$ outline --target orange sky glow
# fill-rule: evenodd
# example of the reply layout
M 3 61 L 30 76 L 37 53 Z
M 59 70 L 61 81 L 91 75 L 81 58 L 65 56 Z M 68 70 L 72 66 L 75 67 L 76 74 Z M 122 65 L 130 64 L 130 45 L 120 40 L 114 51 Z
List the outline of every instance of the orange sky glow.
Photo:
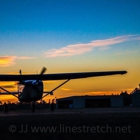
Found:
M 119 94 L 123 91 L 126 91 L 130 94 L 140 83 L 140 26 L 140 2 L 131 0 L 127 1 L 97 1 L 91 0 L 89 1 L 85 0 L 81 1 L 77 0 L 55 1 L 22 1 L 18 0 L 15 2 L 2 0 L 4 1 L 0 1 L 0 74 L 19 74 L 20 69 L 23 74 L 39 74 L 43 66 L 47 68 L 46 74 L 55 73 L 86 72 L 114 71 L 123 70 L 127 71 L 127 74 L 123 75 L 117 75 L 71 80 L 67 83 L 55 91 L 53 96 L 48 95 L 45 99 L 47 101 L 53 98 L 60 98 L 68 96 L 102 95 Z M 0 81 L 0 86 L 12 92 L 17 92 L 17 81 L 5 82 Z M 63 82 L 59 80 L 60 81 L 44 81 L 44 91 L 50 91 Z M 17 98 L 7 95 L 0 95 L 0 101 L 17 101 Z

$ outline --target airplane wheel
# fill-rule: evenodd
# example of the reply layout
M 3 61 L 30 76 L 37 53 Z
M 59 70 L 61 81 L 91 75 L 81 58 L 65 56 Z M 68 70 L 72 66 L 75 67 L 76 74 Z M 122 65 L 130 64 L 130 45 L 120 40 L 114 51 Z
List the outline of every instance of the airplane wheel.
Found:
M 35 104 L 33 102 L 31 108 L 33 113 L 34 111 L 35 113 Z
M 4 112 L 7 113 L 8 111 L 8 106 L 5 102 L 4 104 Z
M 52 103 L 51 106 L 51 111 L 54 111 L 54 103 Z

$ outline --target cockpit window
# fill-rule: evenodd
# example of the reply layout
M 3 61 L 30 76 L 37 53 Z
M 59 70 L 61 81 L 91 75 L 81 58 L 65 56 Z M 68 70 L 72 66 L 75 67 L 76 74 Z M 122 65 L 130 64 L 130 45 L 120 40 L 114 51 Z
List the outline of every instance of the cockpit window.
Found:
M 18 87 L 18 92 L 21 93 L 22 93 L 25 86 L 25 85 L 20 84 Z

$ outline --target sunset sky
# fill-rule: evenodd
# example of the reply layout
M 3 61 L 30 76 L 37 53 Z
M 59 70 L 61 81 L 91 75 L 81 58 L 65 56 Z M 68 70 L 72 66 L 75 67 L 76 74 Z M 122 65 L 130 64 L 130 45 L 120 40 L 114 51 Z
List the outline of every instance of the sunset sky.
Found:
M 66 96 L 79 95 L 85 95 L 116 94 L 126 90 L 130 93 L 140 82 L 140 0 L 0 0 L 0 74 L 17 74 L 21 68 L 23 74 L 39 73 L 43 66 L 47 68 L 47 73 L 79 72 L 94 71 L 103 71 L 122 70 L 126 70 L 128 73 L 124 75 L 119 75 L 72 80 L 54 92 L 55 95 L 51 97 L 47 97 L 46 99 L 57 97 L 57 98 Z M 54 88 L 64 81 L 46 81 L 44 83 L 45 89 L 43 90 L 48 91 Z M 0 85 L 11 91 L 17 91 L 17 87 L 16 82 L 0 82 Z M 14 100 L 16 97 L 8 96 L 4 96 L 0 95 L 0 100 Z

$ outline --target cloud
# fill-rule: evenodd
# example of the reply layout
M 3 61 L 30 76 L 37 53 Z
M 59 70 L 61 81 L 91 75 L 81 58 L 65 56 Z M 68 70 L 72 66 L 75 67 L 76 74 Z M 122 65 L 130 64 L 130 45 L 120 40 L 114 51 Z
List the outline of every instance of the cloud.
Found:
M 16 91 L 17 89 L 17 82 L 13 82 L 7 81 L 9 82 L 0 82 L 1 87 L 8 89 L 8 91 Z M 5 92 L 5 91 L 1 89 L 0 92 Z
M 0 67 L 5 67 L 12 66 L 16 64 L 15 61 L 18 59 L 23 60 L 34 59 L 35 57 L 21 56 L 22 57 L 14 56 L 0 56 Z
M 61 88 L 62 89 L 60 90 L 69 91 L 73 89 L 67 88 Z
M 15 61 L 17 57 L 15 56 L 0 56 L 0 67 L 4 67 L 11 66 L 15 64 Z
M 34 59 L 37 57 L 35 57 L 23 56 L 19 57 L 16 58 L 22 60 Z
M 49 83 L 53 84 L 51 83 L 56 83 L 56 81 L 45 81 L 43 82 L 48 84 Z
M 66 56 L 70 56 L 77 55 L 92 51 L 95 48 L 100 48 L 98 49 L 103 50 L 107 49 L 108 46 L 111 45 L 120 43 L 133 40 L 140 40 L 140 35 L 127 35 L 125 36 L 120 36 L 113 38 L 102 40 L 94 40 L 88 43 L 68 45 L 68 46 L 60 48 L 61 49 L 53 49 L 49 50 L 44 53 L 45 55 L 45 57 L 51 57 Z

